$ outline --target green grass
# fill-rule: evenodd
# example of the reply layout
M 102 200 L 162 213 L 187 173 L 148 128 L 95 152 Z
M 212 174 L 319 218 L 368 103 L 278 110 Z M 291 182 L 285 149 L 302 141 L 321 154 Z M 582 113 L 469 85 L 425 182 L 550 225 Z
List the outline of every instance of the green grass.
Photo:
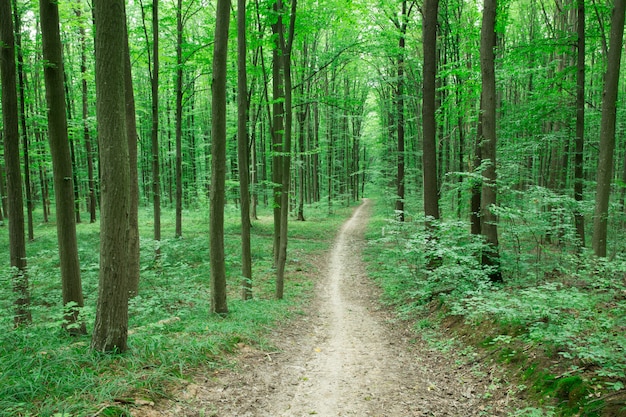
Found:
M 532 244 L 537 238 L 539 228 L 525 222 L 523 228 L 502 228 L 501 255 L 505 281 L 504 285 L 493 285 L 480 265 L 479 258 L 482 242 L 469 236 L 467 221 L 447 220 L 439 224 L 437 244 L 428 241 L 420 218 L 401 225 L 391 220 L 394 214 L 380 202 L 367 234 L 369 245 L 366 254 L 370 274 L 383 289 L 384 301 L 395 307 L 401 317 L 416 321 L 416 329 L 431 336 L 436 323 L 454 329 L 456 337 L 475 347 L 495 354 L 484 353 L 504 364 L 522 379 L 528 395 L 543 405 L 555 408 L 546 413 L 566 416 L 577 415 L 593 416 L 626 414 L 626 258 L 620 252 L 612 260 L 599 260 L 586 252 L 579 256 L 568 253 L 562 247 L 543 245 L 539 260 Z M 426 269 L 429 251 L 442 257 L 442 265 L 433 270 Z M 451 333 L 447 331 L 440 337 L 448 339 Z
M 239 211 L 229 206 L 226 214 L 225 237 L 230 313 L 226 318 L 209 315 L 208 210 L 185 211 L 183 215 L 183 239 L 174 239 L 174 212 L 165 209 L 162 219 L 161 259 L 157 262 L 154 257 L 155 242 L 150 238 L 152 233 L 151 210 L 140 209 L 141 274 L 139 295 L 129 304 L 129 351 L 123 355 L 103 355 L 89 350 L 90 336 L 70 337 L 61 329 L 62 317 L 61 295 L 55 225 L 39 223 L 35 226 L 35 242 L 28 243 L 27 249 L 32 302 L 33 325 L 16 329 L 12 327 L 12 296 L 7 266 L 0 269 L 4 281 L 0 287 L 0 307 L 4 313 L 0 319 L 0 416 L 87 416 L 109 405 L 102 415 L 124 415 L 128 402 L 136 399 L 155 400 L 168 396 L 168 389 L 202 370 L 232 366 L 232 354 L 242 343 L 269 349 L 267 336 L 273 327 L 288 320 L 309 299 L 317 271 L 311 257 L 329 248 L 340 225 L 350 213 L 350 208 L 337 209 L 333 215 L 327 215 L 325 206 L 307 208 L 307 222 L 291 221 L 285 300 L 273 300 L 274 272 L 272 265 L 272 219 L 269 210 L 261 211 L 259 220 L 253 222 L 252 241 L 254 299 L 245 303 L 239 299 L 240 254 Z M 99 252 L 98 224 L 81 223 L 77 227 L 85 306 L 81 313 L 90 331 L 93 325 L 97 292 Z M 8 231 L 4 227 L 0 231 L 0 245 L 8 265 Z

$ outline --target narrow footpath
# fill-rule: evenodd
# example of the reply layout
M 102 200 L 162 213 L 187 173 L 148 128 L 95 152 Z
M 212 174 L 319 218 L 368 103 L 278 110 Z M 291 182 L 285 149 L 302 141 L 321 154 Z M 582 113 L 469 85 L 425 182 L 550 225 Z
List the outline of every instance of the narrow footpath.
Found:
M 316 297 L 309 312 L 286 329 L 279 330 L 275 340 L 278 351 L 269 353 L 247 348 L 243 349 L 238 369 L 200 379 L 183 390 L 168 414 L 163 411 L 152 416 L 279 417 L 298 417 L 315 415 L 325 417 L 348 416 L 382 416 L 386 417 L 431 416 L 467 417 L 474 416 L 505 416 L 516 408 L 513 399 L 507 395 L 507 387 L 494 370 L 457 361 L 452 353 L 446 354 L 430 349 L 407 328 L 411 325 L 397 319 L 385 308 L 380 306 L 378 289 L 367 277 L 361 255 L 364 242 L 363 236 L 370 214 L 370 202 L 365 200 L 342 227 L 326 262 L 321 268 Z M 140 417 L 152 417 L 148 413 Z

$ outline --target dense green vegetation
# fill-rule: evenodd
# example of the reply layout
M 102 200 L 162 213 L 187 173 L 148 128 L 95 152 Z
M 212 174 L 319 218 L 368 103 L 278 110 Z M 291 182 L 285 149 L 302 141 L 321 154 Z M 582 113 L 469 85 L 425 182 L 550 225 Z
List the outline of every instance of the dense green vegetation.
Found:
M 92 415 L 103 407 L 110 407 L 110 415 L 120 415 L 124 409 L 132 409 L 134 402 L 153 401 L 168 395 L 168 390 L 199 372 L 230 366 L 231 356 L 242 344 L 267 348 L 267 336 L 275 325 L 300 312 L 304 302 L 309 299 L 318 268 L 310 262 L 329 248 L 336 230 L 350 212 L 342 208 L 331 216 L 323 209 L 311 207 L 309 221 L 295 223 L 290 230 L 292 240 L 291 259 L 287 267 L 289 278 L 284 301 L 273 299 L 272 236 L 271 218 L 268 211 L 261 212 L 259 220 L 254 222 L 252 235 L 255 279 L 254 300 L 239 301 L 239 224 L 236 209 L 229 205 L 226 228 L 227 263 L 229 294 L 233 299 L 228 317 L 209 316 L 208 263 L 208 215 L 203 211 L 185 211 L 185 237 L 165 239 L 160 242 L 162 257 L 155 261 L 154 250 L 155 241 L 142 236 L 150 235 L 151 222 L 148 210 L 141 209 L 142 254 L 141 291 L 129 304 L 129 354 L 109 356 L 89 351 L 89 336 L 71 337 L 62 330 L 63 310 L 60 294 L 55 229 L 52 225 L 37 222 L 38 238 L 28 246 L 32 295 L 33 325 L 14 329 L 11 316 L 4 313 L 0 320 L 0 417 L 29 416 Z M 86 304 L 81 312 L 90 329 L 94 322 L 98 276 L 98 223 L 79 225 L 78 232 Z M 10 311 L 11 287 L 5 279 L 0 287 L 0 310 Z M 173 212 L 167 209 L 164 213 L 163 229 L 168 233 L 174 231 Z M 1 247 L 7 248 L 7 230 L 0 228 Z M 10 276 L 5 265 L 0 276 Z
M 525 395 L 545 407 L 543 412 L 528 410 L 528 415 L 555 415 L 616 416 L 626 412 L 624 388 L 626 365 L 626 336 L 624 331 L 626 323 L 626 258 L 620 255 L 609 261 L 595 258 L 586 251 L 577 255 L 556 246 L 536 243 L 536 219 L 523 219 L 521 212 L 517 220 L 502 236 L 502 267 L 506 272 L 504 284 L 491 284 L 486 270 L 480 264 L 479 254 L 484 244 L 480 238 L 467 234 L 466 223 L 452 220 L 439 223 L 436 247 L 443 264 L 435 270 L 427 270 L 428 239 L 422 221 L 401 223 L 389 220 L 392 214 L 389 207 L 378 203 L 376 216 L 370 225 L 368 236 L 369 243 L 367 257 L 371 274 L 384 290 L 384 300 L 396 308 L 401 316 L 414 321 L 416 333 L 464 352 L 468 362 L 487 357 L 506 364 L 520 385 L 514 389 L 516 395 Z M 501 210 L 513 210 L 512 201 L 503 201 Z M 450 345 L 450 337 L 458 342 Z

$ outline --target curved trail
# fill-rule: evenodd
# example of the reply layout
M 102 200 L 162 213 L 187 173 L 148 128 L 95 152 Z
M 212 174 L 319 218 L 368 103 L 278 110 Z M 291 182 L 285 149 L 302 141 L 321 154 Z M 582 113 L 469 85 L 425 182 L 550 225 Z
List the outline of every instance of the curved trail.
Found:
M 384 417 L 435 416 L 465 417 L 476 416 L 506 416 L 513 404 L 496 373 L 455 362 L 453 355 L 430 350 L 400 321 L 380 306 L 378 290 L 367 276 L 361 258 L 361 251 L 364 244 L 363 234 L 370 214 L 371 203 L 365 199 L 339 232 L 327 262 L 321 267 L 316 299 L 307 314 L 277 331 L 274 340 L 279 352 L 267 353 L 247 347 L 243 347 L 239 361 L 239 370 L 224 372 L 208 377 L 198 377 L 195 383 L 187 386 L 165 410 L 140 413 L 136 417 L 200 416 L 231 417 L 376 416 Z

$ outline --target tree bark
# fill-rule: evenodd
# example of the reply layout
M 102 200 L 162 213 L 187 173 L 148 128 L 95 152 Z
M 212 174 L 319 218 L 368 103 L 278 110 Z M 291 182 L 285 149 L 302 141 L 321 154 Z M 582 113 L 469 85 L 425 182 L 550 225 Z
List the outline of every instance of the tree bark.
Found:
M 289 203 L 291 154 L 292 122 L 293 117 L 292 102 L 291 57 L 291 53 L 294 35 L 295 20 L 295 16 L 297 5 L 297 0 L 292 0 L 290 22 L 288 37 L 285 41 L 284 30 L 279 32 L 279 41 L 282 54 L 282 65 L 284 72 L 285 114 L 285 129 L 283 137 L 282 156 L 281 160 L 282 178 L 280 233 L 280 239 L 276 283 L 276 299 L 283 299 L 284 293 L 284 277 L 287 254 L 287 242 Z M 282 0 L 276 0 L 280 10 L 282 10 Z
M 423 67 L 423 103 L 422 108 L 423 130 L 423 189 L 424 213 L 427 219 L 427 224 L 432 220 L 440 219 L 439 210 L 439 197 L 437 173 L 436 119 L 435 117 L 436 105 L 436 70 L 437 64 L 436 43 L 438 8 L 438 0 L 425 0 L 424 10 L 423 33 L 424 62 Z
M 246 56 L 247 52 L 246 35 L 246 0 L 237 0 L 237 27 L 238 43 L 237 47 L 238 67 L 238 94 L 237 98 L 238 102 L 238 158 L 240 189 L 241 238 L 242 258 L 242 300 L 252 299 L 252 271 L 251 254 L 250 231 L 251 227 L 250 218 L 249 165 L 248 126 L 247 73 L 247 63 Z
M 217 5 L 214 49 L 213 54 L 212 109 L 212 130 L 211 134 L 212 142 L 212 160 L 210 204 L 210 238 L 211 312 L 223 315 L 228 313 L 226 290 L 226 276 L 224 254 L 224 215 L 225 193 L 226 159 L 226 85 L 227 67 L 228 35 L 230 19 L 230 0 L 218 0 Z
M 182 237 L 182 202 L 183 198 L 182 187 L 182 139 L 183 87 L 183 69 L 182 54 L 183 32 L 182 0 L 178 0 L 177 5 L 177 38 L 176 55 L 177 59 L 176 74 L 176 122 L 175 131 L 176 153 L 175 162 L 176 194 L 175 203 L 176 207 L 175 220 L 175 237 Z
M 0 84 L 2 92 L 2 107 L 4 139 L 4 156 L 7 179 L 7 191 L 9 226 L 9 247 L 12 284 L 15 295 L 14 309 L 14 323 L 17 326 L 31 323 L 30 299 L 27 270 L 24 223 L 24 219 L 19 152 L 18 102 L 17 104 L 16 77 L 15 44 L 10 0 L 0 0 Z
M 124 79 L 125 101 L 125 113 L 126 131 L 128 144 L 130 193 L 128 224 L 129 222 L 128 243 L 128 291 L 130 298 L 138 294 L 140 274 L 140 247 L 138 213 L 139 198 L 138 170 L 137 166 L 138 152 L 137 148 L 138 140 L 136 121 L 136 113 L 134 93 L 133 88 L 127 23 L 125 17 L 124 24 Z
M 152 120 L 151 143 L 152 179 L 153 203 L 153 208 L 154 238 L 157 242 L 161 240 L 160 212 L 161 189 L 159 166 L 159 45 L 159 21 L 158 8 L 159 0 L 153 0 L 152 18 L 153 32 L 153 64 L 151 81 L 152 93 Z M 158 242 L 156 251 L 157 257 L 160 253 L 159 244 Z
M 16 2 L 13 2 L 13 11 L 15 22 L 15 41 L 17 48 L 17 64 L 19 88 L 19 114 L 22 131 L 23 144 L 24 174 L 24 186 L 26 197 L 27 213 L 28 235 L 28 240 L 33 242 L 34 238 L 33 213 L 33 204 L 30 173 L 29 140 L 26 122 L 25 99 L 25 80 L 23 56 L 21 38 L 21 21 Z
M 100 147 L 101 179 L 100 265 L 98 298 L 95 323 L 91 346 L 95 351 L 122 353 L 127 350 L 128 320 L 128 274 L 127 270 L 130 199 L 130 172 L 126 118 L 125 71 L 125 12 L 123 0 L 94 0 L 96 36 L 95 48 L 96 54 L 96 87 L 97 99 L 96 106 Z
M 496 102 L 495 57 L 496 38 L 495 27 L 497 0 L 484 0 L 480 50 L 482 86 L 482 99 L 483 109 L 482 118 L 483 134 L 481 152 L 486 165 L 483 171 L 483 177 L 481 197 L 481 230 L 486 242 L 486 247 L 483 251 L 482 258 L 482 264 L 489 268 L 489 279 L 494 282 L 502 282 L 502 276 L 500 267 L 497 219 L 491 208 L 496 204 L 497 199 L 496 180 L 497 176 L 496 169 Z
M 585 15 L 585 4 L 584 0 L 577 0 L 577 70 L 576 81 L 577 85 L 576 96 L 576 134 L 575 145 L 574 168 L 574 197 L 576 202 L 581 202 L 583 198 L 584 173 L 583 168 L 585 103 Z M 581 247 L 585 247 L 585 230 L 584 215 L 576 208 L 575 215 L 575 225 L 577 234 Z
M 616 107 L 623 39 L 626 0 L 615 0 L 611 24 L 608 55 L 602 106 L 602 115 L 600 129 L 600 143 L 593 231 L 592 245 L 595 255 L 599 257 L 605 257 L 607 253 L 607 236 L 608 210 L 611 188 L 615 142 L 616 120 Z
M 283 65 L 278 38 L 280 37 L 284 30 L 284 26 L 282 20 L 282 12 L 280 8 L 282 1 L 276 0 L 273 6 L 273 11 L 278 15 L 276 23 L 272 24 L 272 33 L 275 39 L 275 44 L 272 56 L 272 97 L 273 101 L 272 106 L 272 122 L 271 126 L 272 148 L 272 167 L 271 174 L 273 186 L 273 204 L 274 238 L 273 244 L 274 262 L 276 266 L 278 263 L 281 229 L 281 206 L 282 202 L 281 195 L 284 191 L 282 188 L 282 157 L 285 126 L 284 83 Z
M 83 131 L 83 136 L 85 143 L 85 149 L 87 162 L 88 186 L 88 202 L 90 217 L 90 223 L 94 223 L 96 220 L 97 202 L 95 190 L 94 171 L 92 141 L 90 134 L 88 120 L 89 115 L 88 104 L 87 64 L 86 32 L 82 18 L 82 12 L 80 4 L 78 2 L 75 11 L 76 16 L 82 22 L 79 26 L 79 30 L 81 53 L 81 73 L 82 109 Z
M 404 206 L 405 202 L 405 129 L 404 106 L 405 62 L 405 41 L 407 26 L 407 1 L 403 0 L 401 4 L 401 19 L 398 23 L 399 35 L 399 39 L 398 44 L 399 48 L 397 70 L 396 103 L 397 119 L 397 179 L 397 195 L 395 204 L 396 218 L 402 222 L 405 220 Z M 434 28 L 436 32 L 436 17 Z M 437 5 L 437 0 L 435 0 L 435 5 Z M 426 45 L 426 40 L 423 44 Z
M 62 46 L 60 38 L 59 25 L 58 2 L 50 0 L 40 0 L 40 10 L 44 64 L 44 76 L 46 88 L 46 95 L 50 149 L 52 155 L 54 184 L 56 205 L 56 218 L 64 305 L 72 304 L 70 311 L 65 315 L 66 327 L 71 334 L 86 333 L 85 324 L 79 322 L 78 311 L 77 307 L 84 307 L 77 246 L 74 199 L 73 177 L 66 116 L 63 63 L 62 58 Z

